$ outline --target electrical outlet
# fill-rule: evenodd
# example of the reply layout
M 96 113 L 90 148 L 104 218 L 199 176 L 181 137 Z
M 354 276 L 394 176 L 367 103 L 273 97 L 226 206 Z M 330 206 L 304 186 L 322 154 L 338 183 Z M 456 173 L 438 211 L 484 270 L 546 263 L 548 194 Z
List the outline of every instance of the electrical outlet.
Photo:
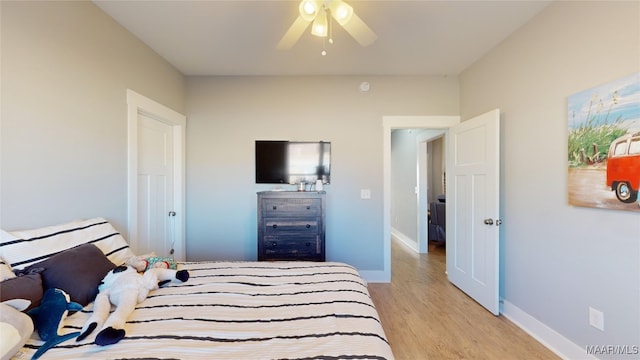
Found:
M 603 312 L 600 311 L 591 307 L 589 307 L 589 324 L 594 327 L 602 331 L 604 331 L 604 316 Z

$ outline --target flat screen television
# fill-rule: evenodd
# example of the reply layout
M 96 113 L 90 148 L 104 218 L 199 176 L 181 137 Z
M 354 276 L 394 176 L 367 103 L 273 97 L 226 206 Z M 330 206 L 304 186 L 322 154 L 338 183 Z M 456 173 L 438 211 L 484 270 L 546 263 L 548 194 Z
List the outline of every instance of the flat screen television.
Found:
M 271 140 L 255 140 L 255 165 L 256 183 L 273 184 L 290 184 L 313 183 L 320 179 L 324 185 L 330 183 L 330 174 L 331 142 L 320 142 Z

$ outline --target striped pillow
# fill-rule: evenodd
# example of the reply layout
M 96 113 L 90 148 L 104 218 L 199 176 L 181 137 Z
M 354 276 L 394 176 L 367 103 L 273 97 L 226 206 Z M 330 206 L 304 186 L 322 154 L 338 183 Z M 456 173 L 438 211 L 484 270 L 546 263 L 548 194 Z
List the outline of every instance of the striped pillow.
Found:
M 85 243 L 93 243 L 107 256 L 110 261 L 117 265 L 122 264 L 134 255 L 125 240 L 111 224 L 102 217 L 79 221 L 37 229 L 10 232 L 0 231 L 0 256 L 15 270 L 20 270 L 30 265 L 44 260 L 63 251 Z

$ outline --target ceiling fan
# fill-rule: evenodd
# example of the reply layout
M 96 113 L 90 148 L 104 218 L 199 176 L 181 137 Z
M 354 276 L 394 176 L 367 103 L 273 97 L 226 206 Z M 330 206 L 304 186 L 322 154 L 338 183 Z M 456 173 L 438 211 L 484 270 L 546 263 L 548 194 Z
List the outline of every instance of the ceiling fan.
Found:
M 296 43 L 311 23 L 311 33 L 316 36 L 325 38 L 329 37 L 329 42 L 333 43 L 332 34 L 332 19 L 342 26 L 361 46 L 365 47 L 373 43 L 377 38 L 376 34 L 354 13 L 353 8 L 342 0 L 302 0 L 299 5 L 299 15 L 277 45 L 277 49 L 284 50 L 292 48 Z

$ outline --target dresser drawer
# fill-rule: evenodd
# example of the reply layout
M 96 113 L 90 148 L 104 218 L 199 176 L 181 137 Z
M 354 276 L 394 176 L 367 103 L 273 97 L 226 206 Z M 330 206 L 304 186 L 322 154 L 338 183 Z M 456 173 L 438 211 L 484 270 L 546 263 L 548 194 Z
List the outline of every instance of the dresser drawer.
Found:
M 294 220 L 280 219 L 268 219 L 264 221 L 265 227 L 264 231 L 266 235 L 296 234 L 305 235 L 315 235 L 319 233 L 319 222 L 318 218 L 313 218 L 311 219 L 298 219 Z
M 281 256 L 284 258 L 290 258 L 291 256 L 300 257 L 314 257 L 319 254 L 321 254 L 321 243 L 318 236 L 265 236 L 263 246 L 265 258 L 276 260 Z
M 296 260 L 313 261 L 325 261 L 325 220 L 326 202 L 325 191 L 315 192 L 262 191 L 258 193 L 257 205 L 258 229 L 258 251 L 257 256 L 259 261 L 292 261 Z
M 262 203 L 262 209 L 264 217 L 276 217 L 289 216 L 304 217 L 311 216 L 313 217 L 321 215 L 321 199 L 315 198 L 302 198 L 298 199 L 292 198 L 285 199 L 273 198 L 266 198 Z

